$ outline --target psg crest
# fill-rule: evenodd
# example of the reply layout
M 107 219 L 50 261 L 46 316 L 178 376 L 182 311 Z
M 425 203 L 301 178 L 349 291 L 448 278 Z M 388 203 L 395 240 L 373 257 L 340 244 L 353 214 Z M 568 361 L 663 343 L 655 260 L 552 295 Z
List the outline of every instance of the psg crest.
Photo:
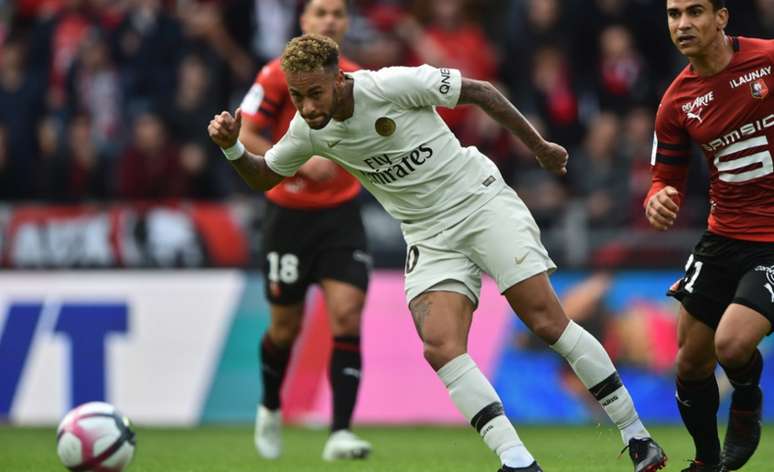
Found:
M 391 119 L 386 117 L 382 117 L 377 119 L 375 123 L 375 128 L 378 134 L 384 137 L 390 136 L 395 132 L 396 126 L 395 122 Z
M 769 91 L 764 79 L 759 79 L 750 84 L 752 96 L 757 99 L 763 99 L 768 95 Z

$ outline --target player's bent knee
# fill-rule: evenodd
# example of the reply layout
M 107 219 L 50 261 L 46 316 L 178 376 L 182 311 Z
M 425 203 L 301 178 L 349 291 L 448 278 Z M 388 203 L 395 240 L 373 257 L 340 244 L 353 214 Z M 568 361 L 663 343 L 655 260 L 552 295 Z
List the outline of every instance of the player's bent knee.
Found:
M 513 309 L 532 332 L 542 340 L 548 344 L 554 344 L 561 336 L 568 325 L 569 319 L 557 299 L 551 294 L 532 294 L 528 297 L 522 297 L 514 299 L 513 293 L 509 299 Z
M 459 346 L 455 343 L 450 342 L 442 343 L 436 343 L 424 341 L 423 348 L 423 354 L 425 359 L 435 371 L 436 371 L 458 356 L 465 353 L 465 346 Z
M 334 311 L 336 315 L 347 319 L 359 319 L 361 315 L 362 311 L 364 307 L 364 302 L 361 298 L 360 300 L 348 300 L 347 302 L 338 304 L 338 306 L 334 307 Z
M 331 311 L 331 323 L 333 336 L 357 336 L 360 332 L 362 305 L 348 305 L 343 307 L 338 307 L 332 310 Z
M 732 367 L 744 365 L 749 359 L 756 347 L 753 343 L 750 343 L 745 340 L 734 336 L 717 334 L 715 341 L 715 349 L 718 360 L 724 366 Z
M 537 312 L 528 323 L 528 326 L 534 334 L 546 343 L 550 345 L 555 343 L 559 339 L 566 328 L 568 322 L 566 318 L 557 319 L 557 318 L 549 316 L 548 309 L 543 313 Z
M 330 289 L 326 293 L 327 305 L 332 331 L 335 336 L 355 336 L 359 334 L 360 330 L 360 322 L 365 300 L 365 294 L 361 291 L 350 288 L 346 290 L 335 290 Z
M 683 350 L 682 349 L 678 351 L 676 364 L 677 376 L 679 378 L 686 381 L 696 381 L 705 379 L 712 375 L 713 375 L 716 363 L 714 359 L 694 359 Z
M 293 321 L 283 321 L 281 322 L 273 322 L 269 328 L 269 335 L 275 344 L 285 347 L 293 344 L 293 343 L 300 333 L 302 323 Z

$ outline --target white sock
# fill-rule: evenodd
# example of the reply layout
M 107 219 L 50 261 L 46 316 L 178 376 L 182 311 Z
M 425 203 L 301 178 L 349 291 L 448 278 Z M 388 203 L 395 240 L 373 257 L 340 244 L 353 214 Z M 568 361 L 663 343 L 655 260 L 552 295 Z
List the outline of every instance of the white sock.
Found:
M 641 422 L 639 418 L 627 389 L 623 386 L 614 366 L 603 346 L 589 333 L 575 322 L 570 321 L 560 339 L 550 347 L 565 358 L 581 381 L 586 386 L 621 432 L 624 443 L 628 444 L 629 439 L 636 437 L 640 438 L 651 437 Z
M 462 354 L 444 365 L 437 373 L 447 388 L 452 400 L 462 414 L 480 434 L 486 445 L 497 454 L 502 464 L 511 467 L 525 467 L 531 465 L 534 459 L 520 439 L 513 426 L 504 414 L 501 400 L 490 383 L 482 373 L 468 354 Z

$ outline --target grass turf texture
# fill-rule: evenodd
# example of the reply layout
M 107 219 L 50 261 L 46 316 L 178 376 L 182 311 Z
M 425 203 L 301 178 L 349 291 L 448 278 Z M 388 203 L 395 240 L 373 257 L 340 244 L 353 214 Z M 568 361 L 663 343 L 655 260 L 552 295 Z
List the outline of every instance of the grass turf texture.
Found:
M 462 472 L 495 472 L 500 464 L 470 428 L 404 427 L 386 428 L 382 427 L 356 428 L 357 432 L 374 444 L 374 454 L 366 461 L 323 463 L 320 456 L 327 432 L 287 427 L 284 432 L 285 453 L 280 460 L 272 462 L 259 460 L 253 446 L 251 427 L 205 427 L 194 429 L 137 429 L 138 447 L 129 472 L 304 472 L 308 471 L 413 472 L 457 471 Z M 605 472 L 632 471 L 628 455 L 617 458 L 621 445 L 618 432 L 606 427 L 579 427 L 519 426 L 519 434 L 547 472 Z M 55 431 L 49 428 L 19 428 L 0 425 L 0 472 L 30 472 L 63 471 L 55 452 Z M 651 427 L 653 433 L 671 456 L 667 471 L 679 471 L 686 466 L 693 450 L 689 435 L 680 427 Z M 762 442 L 756 454 L 743 470 L 747 472 L 774 472 L 774 425 L 769 425 L 764 432 Z

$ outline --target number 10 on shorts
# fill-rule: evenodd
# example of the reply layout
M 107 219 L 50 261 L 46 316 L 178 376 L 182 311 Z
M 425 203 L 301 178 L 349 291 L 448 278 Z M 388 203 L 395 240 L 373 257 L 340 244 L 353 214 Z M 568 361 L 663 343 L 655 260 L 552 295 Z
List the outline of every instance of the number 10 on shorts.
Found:
M 269 281 L 274 282 L 280 282 L 286 284 L 294 284 L 298 279 L 298 267 L 299 261 L 297 256 L 293 254 L 285 254 L 281 255 L 276 252 L 268 252 L 267 257 L 269 266 L 268 277 Z

